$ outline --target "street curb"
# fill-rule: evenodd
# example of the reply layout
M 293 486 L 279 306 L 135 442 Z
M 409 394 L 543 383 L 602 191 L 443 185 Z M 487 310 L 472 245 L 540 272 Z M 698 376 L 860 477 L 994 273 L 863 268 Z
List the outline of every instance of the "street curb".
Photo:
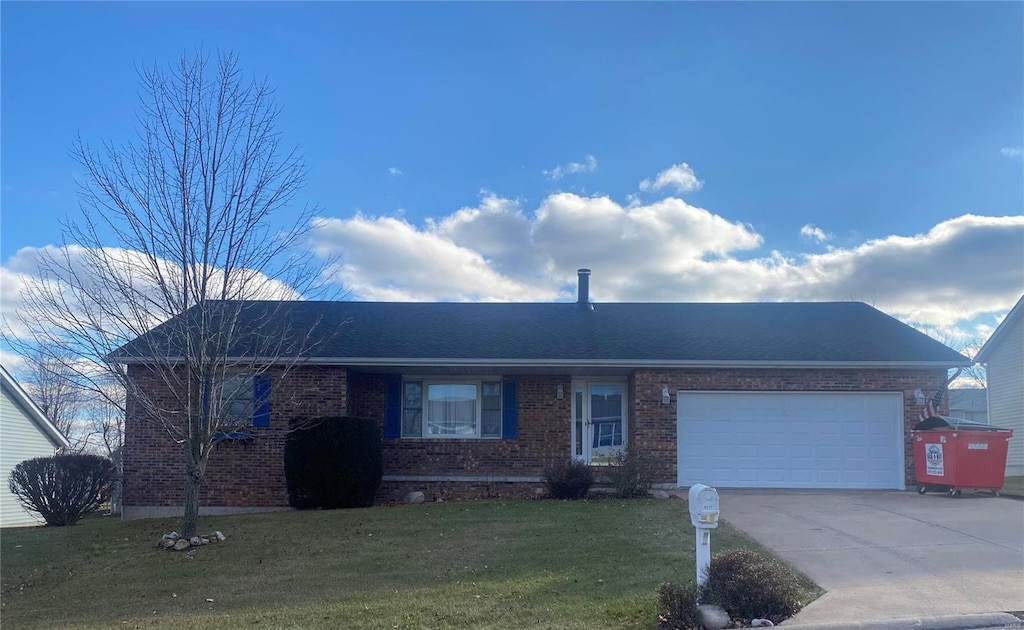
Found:
M 824 624 L 781 624 L 781 628 L 796 630 L 901 630 L 905 629 L 922 630 L 969 630 L 995 628 L 1016 629 L 1024 628 L 1024 621 L 1008 613 L 984 613 L 974 614 L 929 617 L 915 617 L 859 622 Z

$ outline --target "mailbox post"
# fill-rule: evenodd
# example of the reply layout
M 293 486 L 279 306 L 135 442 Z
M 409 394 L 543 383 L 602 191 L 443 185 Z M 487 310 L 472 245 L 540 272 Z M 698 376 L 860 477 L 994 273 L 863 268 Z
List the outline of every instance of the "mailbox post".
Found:
M 696 545 L 696 562 L 697 582 L 698 586 L 703 585 L 706 579 L 706 572 L 711 560 L 711 530 L 717 528 L 719 516 L 719 497 L 717 492 L 714 488 L 701 484 L 694 484 L 689 491 L 689 509 L 692 523 L 695 527 Z

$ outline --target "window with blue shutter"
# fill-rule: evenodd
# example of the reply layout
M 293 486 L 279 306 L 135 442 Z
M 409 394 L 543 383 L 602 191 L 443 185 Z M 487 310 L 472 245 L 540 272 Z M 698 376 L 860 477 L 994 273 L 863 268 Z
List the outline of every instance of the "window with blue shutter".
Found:
M 257 427 L 268 427 L 270 424 L 270 404 L 271 382 L 270 377 L 265 374 L 258 374 L 253 377 L 253 405 L 252 426 Z
M 397 438 L 401 436 L 402 411 L 402 380 L 400 376 L 388 376 L 386 383 L 385 410 L 385 420 L 384 437 L 389 438 Z
M 264 374 L 230 373 L 225 375 L 220 391 L 219 413 L 224 414 L 221 418 L 221 426 L 230 430 L 216 432 L 213 436 L 213 440 L 249 440 L 255 436 L 244 427 L 270 427 L 271 378 Z M 208 385 L 204 390 L 204 408 L 207 391 L 211 389 Z
M 502 437 L 505 439 L 518 438 L 518 417 L 517 384 L 515 381 L 504 381 L 502 384 L 503 391 L 502 400 Z
M 388 379 L 386 388 L 385 437 L 468 439 L 472 438 L 495 439 L 517 437 L 516 382 L 495 380 L 431 379 L 415 378 L 404 380 L 397 376 Z

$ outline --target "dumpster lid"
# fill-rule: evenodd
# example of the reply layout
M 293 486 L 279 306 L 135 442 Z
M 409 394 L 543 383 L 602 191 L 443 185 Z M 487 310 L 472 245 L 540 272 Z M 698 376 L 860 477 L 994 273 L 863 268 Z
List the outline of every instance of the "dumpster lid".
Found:
M 917 424 L 913 430 L 945 429 L 983 431 L 1005 431 L 1006 429 L 988 424 L 980 423 L 963 419 L 940 416 L 932 416 Z

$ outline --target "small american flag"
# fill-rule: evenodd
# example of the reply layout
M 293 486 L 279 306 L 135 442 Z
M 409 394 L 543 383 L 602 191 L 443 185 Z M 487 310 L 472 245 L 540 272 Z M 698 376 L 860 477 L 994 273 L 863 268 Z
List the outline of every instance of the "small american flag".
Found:
M 930 417 L 936 416 L 941 405 L 943 397 L 949 385 L 960 375 L 962 368 L 957 368 L 956 373 L 941 386 L 929 400 L 921 411 L 919 416 L 919 420 L 923 421 Z
M 937 390 L 932 398 L 928 400 L 928 401 L 920 413 L 919 420 L 923 421 L 933 416 L 937 415 L 937 410 L 941 405 L 942 399 L 946 388 L 945 384 Z

